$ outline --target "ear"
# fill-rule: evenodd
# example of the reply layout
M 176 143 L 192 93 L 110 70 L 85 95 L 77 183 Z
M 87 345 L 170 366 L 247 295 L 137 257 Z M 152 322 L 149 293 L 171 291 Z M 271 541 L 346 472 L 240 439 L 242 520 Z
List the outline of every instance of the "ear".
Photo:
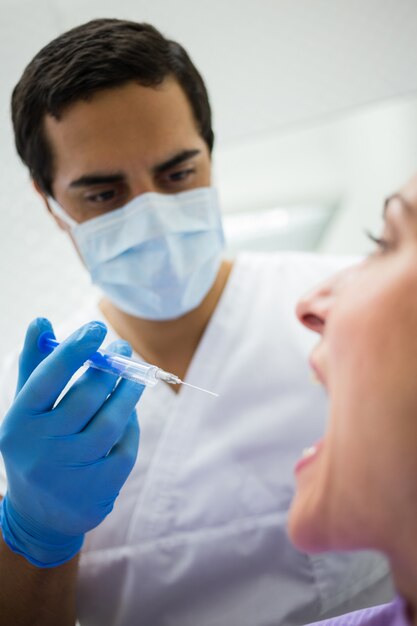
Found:
M 47 210 L 50 214 L 60 229 L 65 231 L 69 231 L 69 226 L 65 223 L 57 216 L 54 213 L 51 209 L 48 201 L 48 197 L 45 193 L 41 188 L 37 181 L 32 179 L 32 184 L 34 188 L 36 193 L 39 195 Z

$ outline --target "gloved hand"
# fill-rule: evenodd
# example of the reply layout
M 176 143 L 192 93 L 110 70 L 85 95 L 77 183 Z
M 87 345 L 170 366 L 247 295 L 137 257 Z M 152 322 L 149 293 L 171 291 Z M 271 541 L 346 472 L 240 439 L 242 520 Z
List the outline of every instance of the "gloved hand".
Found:
M 38 336 L 45 331 L 53 331 L 50 323 L 44 319 L 37 319 L 29 326 L 19 364 L 19 378 L 16 398 L 0 429 L 0 450 L 4 458 L 8 482 L 7 492 L 1 504 L 0 519 L 4 539 L 11 549 L 39 567 L 52 567 L 71 559 L 81 548 L 85 532 L 97 526 L 112 510 L 115 499 L 134 465 L 138 448 L 139 432 L 135 408 L 144 387 L 128 380 L 122 380 L 117 384 L 116 376 L 90 368 L 78 379 L 54 408 L 57 399 L 72 376 L 101 344 L 106 334 L 106 327 L 100 321 L 86 324 L 64 341 L 49 355 L 42 354 L 37 345 Z M 112 345 L 111 350 L 130 356 L 129 344 L 120 341 Z

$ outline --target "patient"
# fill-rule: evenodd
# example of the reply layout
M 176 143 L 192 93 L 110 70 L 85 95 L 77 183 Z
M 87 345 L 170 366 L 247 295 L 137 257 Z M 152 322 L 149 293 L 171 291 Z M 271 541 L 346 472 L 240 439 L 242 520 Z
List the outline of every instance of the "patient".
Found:
M 291 538 L 300 549 L 313 552 L 370 548 L 384 552 L 389 559 L 399 597 L 390 604 L 325 621 L 321 624 L 356 625 L 394 625 L 417 624 L 417 175 L 401 191 L 387 200 L 384 213 L 385 224 L 381 238 L 373 238 L 377 249 L 362 263 L 337 275 L 308 295 L 299 303 L 297 312 L 302 323 L 322 336 L 311 356 L 311 366 L 330 395 L 330 418 L 324 438 L 307 450 L 296 468 L 297 492 L 290 513 L 289 525 Z

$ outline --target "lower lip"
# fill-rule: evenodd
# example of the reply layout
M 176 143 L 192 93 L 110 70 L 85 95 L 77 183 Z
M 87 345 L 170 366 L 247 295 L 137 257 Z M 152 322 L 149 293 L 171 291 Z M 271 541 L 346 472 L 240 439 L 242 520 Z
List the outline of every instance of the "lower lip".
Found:
M 294 470 L 297 475 L 304 467 L 305 467 L 313 462 L 317 457 L 323 445 L 323 441 L 321 440 L 309 448 L 313 451 L 306 456 L 302 457 L 296 464 Z

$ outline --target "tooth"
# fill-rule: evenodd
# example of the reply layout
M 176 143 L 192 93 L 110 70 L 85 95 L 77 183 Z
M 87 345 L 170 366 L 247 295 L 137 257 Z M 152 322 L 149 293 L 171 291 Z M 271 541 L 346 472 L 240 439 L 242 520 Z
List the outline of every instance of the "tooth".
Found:
M 309 447 L 304 449 L 302 453 L 302 458 L 305 458 L 314 455 L 316 452 L 316 448 L 315 446 L 311 446 Z

